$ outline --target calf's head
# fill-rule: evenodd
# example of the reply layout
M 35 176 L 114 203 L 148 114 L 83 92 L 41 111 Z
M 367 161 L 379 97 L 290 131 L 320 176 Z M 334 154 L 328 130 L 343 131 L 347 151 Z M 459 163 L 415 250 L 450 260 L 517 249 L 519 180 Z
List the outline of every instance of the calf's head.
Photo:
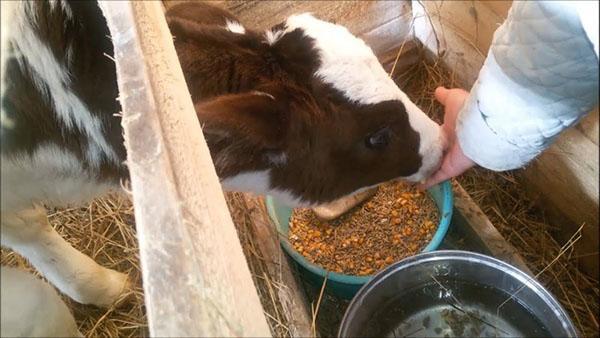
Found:
M 439 166 L 443 148 L 443 142 L 439 126 L 425 115 L 397 86 L 386 73 L 370 48 L 361 40 L 354 36 L 344 27 L 319 20 L 307 13 L 290 17 L 261 36 L 261 44 L 269 64 L 270 76 L 259 79 L 251 91 L 220 96 L 196 105 L 218 170 L 225 188 L 251 191 L 274 195 L 292 205 L 313 205 L 330 201 L 385 181 L 400 178 L 415 182 L 424 179 Z

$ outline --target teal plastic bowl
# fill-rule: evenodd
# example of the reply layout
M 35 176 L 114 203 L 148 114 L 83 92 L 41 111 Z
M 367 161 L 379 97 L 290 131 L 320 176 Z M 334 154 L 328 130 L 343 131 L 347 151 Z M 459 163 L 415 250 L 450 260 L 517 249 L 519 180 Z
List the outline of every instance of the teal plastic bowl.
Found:
M 289 224 L 289 220 L 293 209 L 279 202 L 270 196 L 267 196 L 266 201 L 267 210 L 271 218 L 275 224 L 280 235 L 280 242 L 284 250 L 298 266 L 300 274 L 316 287 L 320 287 L 327 275 L 327 279 L 326 289 L 333 294 L 344 299 L 351 299 L 363 285 L 370 281 L 373 275 L 367 276 L 358 276 L 335 273 L 336 272 L 327 271 L 321 267 L 310 262 L 306 259 L 291 246 L 288 240 Z M 451 185 L 448 180 L 429 189 L 428 193 L 435 202 L 441 216 L 437 230 L 429 244 L 421 252 L 429 252 L 437 249 L 443 240 L 449 228 L 453 207 L 453 195 Z

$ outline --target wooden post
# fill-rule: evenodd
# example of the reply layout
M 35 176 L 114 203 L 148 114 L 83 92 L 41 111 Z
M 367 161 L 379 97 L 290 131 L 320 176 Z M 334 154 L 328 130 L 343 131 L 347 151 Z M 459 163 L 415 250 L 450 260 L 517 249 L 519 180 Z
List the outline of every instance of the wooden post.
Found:
M 270 332 L 233 224 L 182 73 L 160 2 L 138 1 L 107 1 L 100 4 L 108 23 L 114 44 L 125 141 L 128 152 L 127 164 L 130 171 L 149 328 L 151 336 L 203 336 L 270 336 Z

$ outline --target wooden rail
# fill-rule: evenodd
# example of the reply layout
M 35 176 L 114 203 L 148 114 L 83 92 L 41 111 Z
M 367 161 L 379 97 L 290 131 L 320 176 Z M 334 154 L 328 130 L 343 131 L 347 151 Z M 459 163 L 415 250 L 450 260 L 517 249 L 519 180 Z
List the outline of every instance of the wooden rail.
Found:
M 151 336 L 169 337 L 244 336 L 270 336 L 270 332 L 233 224 L 182 73 L 160 2 L 138 1 L 107 1 L 100 4 L 108 23 L 114 43 L 125 141 L 128 152 L 127 164 L 130 171 L 149 328 Z

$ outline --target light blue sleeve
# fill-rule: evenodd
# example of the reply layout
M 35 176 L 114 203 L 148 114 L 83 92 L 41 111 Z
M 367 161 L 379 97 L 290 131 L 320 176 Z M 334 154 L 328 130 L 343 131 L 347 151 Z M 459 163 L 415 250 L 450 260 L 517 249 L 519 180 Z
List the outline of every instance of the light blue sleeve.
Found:
M 566 2 L 515 1 L 506 20 L 495 33 L 490 51 L 467 100 L 457 119 L 457 136 L 464 153 L 479 165 L 497 171 L 513 169 L 523 166 L 550 145 L 561 131 L 573 125 L 598 104 L 598 69 L 597 41 L 590 41 L 589 22 L 585 28 L 580 17 L 581 12 Z M 595 29 L 598 30 L 598 15 L 595 11 Z

